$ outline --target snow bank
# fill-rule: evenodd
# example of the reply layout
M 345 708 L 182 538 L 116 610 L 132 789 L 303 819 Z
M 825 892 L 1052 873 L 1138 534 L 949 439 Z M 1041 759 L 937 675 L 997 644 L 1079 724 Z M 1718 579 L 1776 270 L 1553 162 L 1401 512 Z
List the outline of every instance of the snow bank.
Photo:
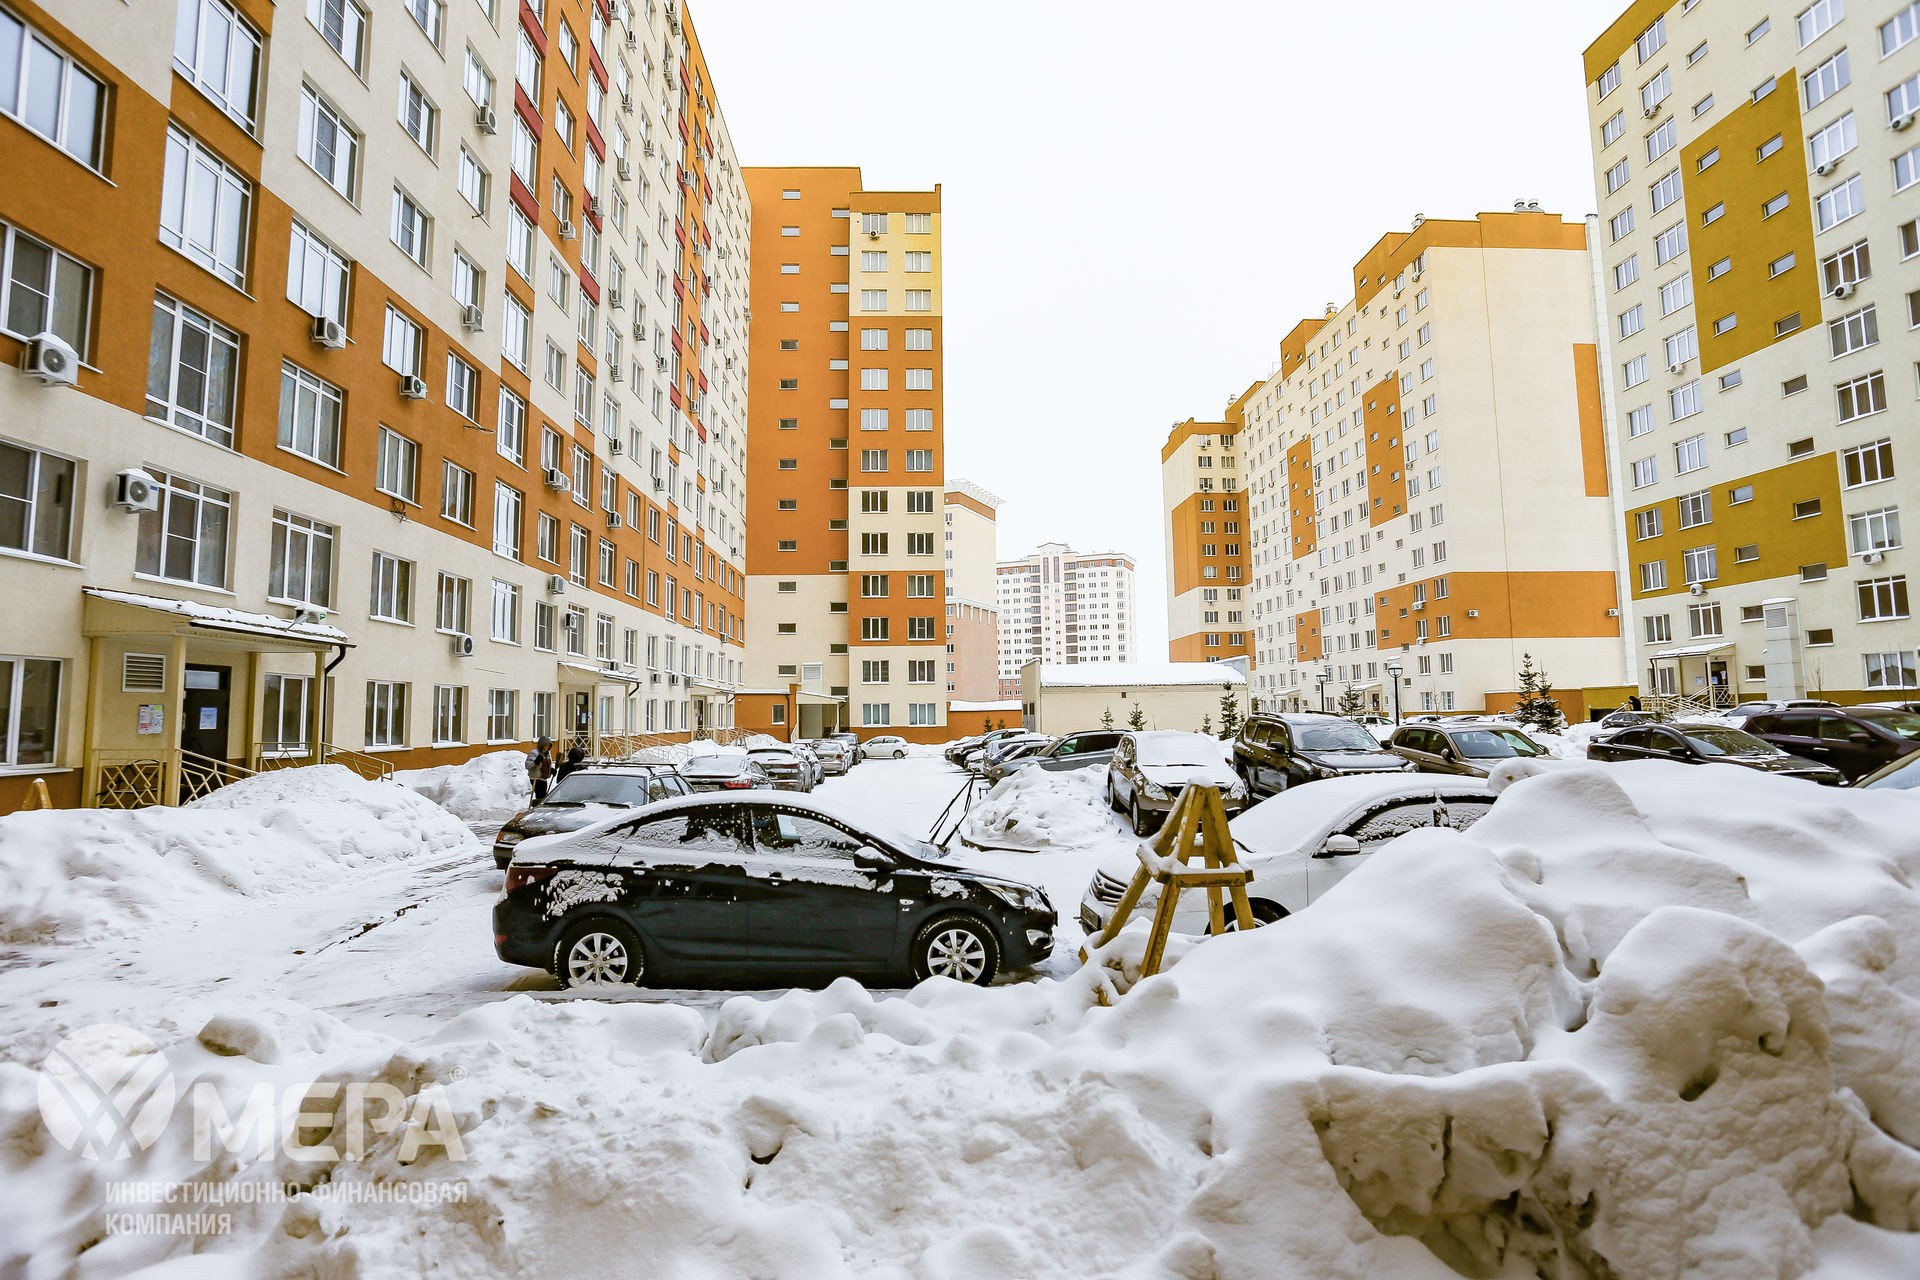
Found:
M 822 991 L 729 1000 L 713 1025 L 658 998 L 511 1000 L 477 1009 L 414 1045 L 339 1044 L 323 1063 L 324 1028 L 227 1017 L 170 1046 L 180 1081 L 209 1079 L 236 1108 L 249 1080 L 302 1070 L 393 1084 L 415 1114 L 436 1098 L 459 1120 L 463 1159 L 407 1154 L 405 1126 L 374 1138 L 361 1158 L 195 1162 L 177 1115 L 141 1174 L 226 1182 L 271 1178 L 313 1188 L 464 1182 L 467 1202 L 391 1199 L 340 1207 L 306 1195 L 221 1237 L 97 1241 L 105 1176 L 44 1139 L 24 1068 L 0 1065 L 0 1165 L 32 1198 L 15 1201 L 21 1253 L 37 1272 L 117 1272 L 214 1247 L 241 1271 L 335 1276 L 621 1273 L 669 1276 L 1084 1276 L 1442 1280 L 1465 1275 L 1780 1280 L 1812 1274 L 1920 1275 L 1920 1202 L 1920 850 L 1915 796 L 1838 791 L 1739 770 L 1638 764 L 1551 770 L 1515 781 L 1473 829 L 1416 831 L 1370 858 L 1308 910 L 1275 927 L 1170 948 L 1168 971 L 1142 980 L 1138 921 L 1077 974 L 986 989 L 935 980 L 890 1000 L 843 980 Z M 1037 774 L 1035 797 L 1092 792 L 1074 774 Z M 343 1118 L 323 1105 L 303 1140 L 324 1142 Z
M 637 762 L 665 764 L 677 767 L 696 756 L 716 754 L 744 754 L 751 748 L 787 745 L 767 734 L 753 733 L 742 737 L 729 744 L 719 744 L 706 739 L 642 748 L 627 758 Z
M 366 780 L 341 765 L 276 770 L 237 781 L 186 807 L 130 810 L 47 810 L 0 816 L 0 942 L 79 944 L 137 932 L 153 923 L 207 917 L 233 898 L 314 892 L 361 867 L 462 848 L 472 840 L 464 825 L 440 807 L 404 787 Z
M 503 822 L 531 803 L 531 786 L 526 772 L 524 751 L 511 750 L 485 753 L 460 764 L 394 772 L 393 780 L 437 803 L 466 823 Z
M 1086 848 L 1128 835 L 1125 827 L 1106 802 L 1107 768 L 1102 765 L 1059 771 L 1031 767 L 1020 769 L 1004 778 L 973 806 L 960 831 L 962 840 L 992 848 L 1032 851 Z

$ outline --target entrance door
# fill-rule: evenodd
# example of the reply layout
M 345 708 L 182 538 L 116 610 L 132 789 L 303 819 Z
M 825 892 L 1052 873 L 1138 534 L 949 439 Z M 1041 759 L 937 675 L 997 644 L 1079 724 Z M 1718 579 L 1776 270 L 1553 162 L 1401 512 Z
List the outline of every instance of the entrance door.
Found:
M 228 759 L 231 667 L 190 664 L 186 667 L 180 745 L 184 749 L 220 762 Z
M 571 745 L 577 745 L 586 751 L 591 751 L 592 743 L 592 715 L 591 694 L 586 691 L 577 691 L 571 695 L 573 704 Z

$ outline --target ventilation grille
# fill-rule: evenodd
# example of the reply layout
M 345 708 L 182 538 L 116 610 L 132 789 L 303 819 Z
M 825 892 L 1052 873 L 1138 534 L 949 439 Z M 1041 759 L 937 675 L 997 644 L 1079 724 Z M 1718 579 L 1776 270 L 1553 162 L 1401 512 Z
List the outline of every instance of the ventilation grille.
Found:
M 123 659 L 122 692 L 158 693 L 164 690 L 166 660 L 164 654 L 125 653 Z

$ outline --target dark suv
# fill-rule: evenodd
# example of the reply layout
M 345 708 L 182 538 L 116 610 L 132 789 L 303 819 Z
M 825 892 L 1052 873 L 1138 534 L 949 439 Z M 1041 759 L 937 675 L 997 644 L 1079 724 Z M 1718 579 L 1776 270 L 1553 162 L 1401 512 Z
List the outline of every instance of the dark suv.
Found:
M 1873 772 L 1892 760 L 1920 750 L 1920 715 L 1894 708 L 1829 706 L 1796 708 L 1750 716 L 1742 726 L 1748 732 L 1796 756 L 1800 756 L 1835 768 L 1851 782 Z
M 1306 781 L 1365 773 L 1413 771 L 1413 762 L 1384 749 L 1367 730 L 1344 718 L 1328 714 L 1292 713 L 1288 714 L 1257 714 L 1248 719 L 1233 745 L 1233 764 L 1255 798 L 1274 794 Z

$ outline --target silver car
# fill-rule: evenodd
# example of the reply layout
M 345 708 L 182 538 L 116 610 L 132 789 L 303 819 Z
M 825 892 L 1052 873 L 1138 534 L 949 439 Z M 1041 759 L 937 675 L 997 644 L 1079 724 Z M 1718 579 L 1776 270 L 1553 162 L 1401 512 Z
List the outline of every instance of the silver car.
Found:
M 984 771 L 988 780 L 997 781 L 1020 769 L 1037 768 L 1059 771 L 1110 764 L 1115 748 L 1124 735 L 1122 731 L 1094 730 L 1065 735 L 1037 751 L 1017 759 L 1002 759 L 988 766 Z

